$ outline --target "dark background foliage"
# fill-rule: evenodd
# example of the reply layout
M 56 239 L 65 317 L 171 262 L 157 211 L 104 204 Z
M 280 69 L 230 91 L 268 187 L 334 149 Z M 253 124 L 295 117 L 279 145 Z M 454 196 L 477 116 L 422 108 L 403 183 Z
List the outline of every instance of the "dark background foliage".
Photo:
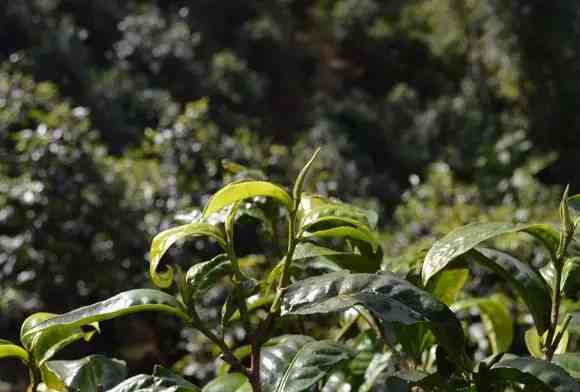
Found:
M 156 232 L 173 224 L 175 214 L 198 208 L 224 181 L 223 158 L 265 171 L 282 184 L 288 184 L 317 145 L 324 148 L 309 190 L 340 197 L 380 211 L 388 264 L 400 259 L 415 240 L 423 246 L 456 225 L 478 219 L 520 220 L 549 219 L 559 196 L 554 184 L 571 183 L 574 190 L 580 183 L 576 152 L 580 148 L 578 104 L 580 100 L 580 8 L 576 1 L 421 0 L 384 2 L 379 0 L 163 1 L 20 0 L 0 3 L 0 336 L 13 338 L 23 317 L 41 308 L 58 313 L 146 283 L 145 265 L 149 241 Z M 160 358 L 166 335 L 154 331 L 161 321 L 152 318 L 117 324 L 120 331 L 136 322 L 153 349 L 135 355 L 138 368 L 162 360 L 168 362 L 198 349 L 196 340 L 184 335 L 180 350 Z M 177 255 L 185 261 L 211 254 L 211 245 L 198 240 Z M 200 359 L 187 371 L 199 379 L 208 375 Z M 116 348 L 115 333 L 99 339 L 97 347 Z M 258 244 L 251 234 L 241 241 L 249 254 Z

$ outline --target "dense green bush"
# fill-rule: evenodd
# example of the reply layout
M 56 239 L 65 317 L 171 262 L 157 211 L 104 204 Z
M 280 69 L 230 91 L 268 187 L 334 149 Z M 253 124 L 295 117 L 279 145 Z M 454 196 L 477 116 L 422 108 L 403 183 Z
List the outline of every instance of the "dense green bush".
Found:
M 6 340 L 0 340 L 0 358 L 17 358 L 29 368 L 30 390 L 67 391 L 200 391 L 195 385 L 164 367 L 156 367 L 152 375 L 142 374 L 128 378 L 124 362 L 96 354 L 77 360 L 52 360 L 64 347 L 82 339 L 88 341 L 101 330 L 101 322 L 140 312 L 160 312 L 177 317 L 185 326 L 198 331 L 215 346 L 223 363 L 203 391 L 336 391 L 340 390 L 379 391 L 579 391 L 580 356 L 568 349 L 575 346 L 577 307 L 564 302 L 565 296 L 576 289 L 579 262 L 576 229 L 580 219 L 580 195 L 569 198 L 566 188 L 559 208 L 560 230 L 551 224 L 476 222 L 453 230 L 432 246 L 417 267 L 402 275 L 380 269 L 384 254 L 375 231 L 378 214 L 325 197 L 303 192 L 307 175 L 319 151 L 301 170 L 290 193 L 280 186 L 262 179 L 262 172 L 246 173 L 247 178 L 227 184 L 210 197 L 201 213 L 184 224 L 162 231 L 152 240 L 148 263 L 150 280 L 160 289 L 135 289 L 124 291 L 108 299 L 63 314 L 35 313 L 22 322 L 19 345 Z M 501 235 L 526 233 L 538 241 L 549 260 L 540 270 L 506 252 L 485 247 L 485 243 Z M 218 255 L 187 267 L 167 264 L 165 255 L 175 243 L 202 236 L 216 242 Z M 462 292 L 472 264 L 480 265 L 504 279 L 515 295 L 465 296 Z M 261 256 L 241 257 L 238 248 L 240 224 L 246 217 L 258 221 L 272 243 Z M 475 333 L 468 317 L 461 322 L 457 315 L 471 307 L 478 310 L 489 345 L 482 349 L 492 356 L 473 358 L 464 329 L 470 334 Z M 508 354 L 514 338 L 514 320 L 511 313 L 517 308 L 524 310 L 530 321 L 523 339 L 531 357 Z M 230 287 L 220 310 L 208 318 L 199 312 L 208 293 L 225 285 Z M 247 334 L 244 345 L 232 347 L 226 338 L 228 329 L 240 322 Z M 515 296 L 524 305 L 516 307 Z

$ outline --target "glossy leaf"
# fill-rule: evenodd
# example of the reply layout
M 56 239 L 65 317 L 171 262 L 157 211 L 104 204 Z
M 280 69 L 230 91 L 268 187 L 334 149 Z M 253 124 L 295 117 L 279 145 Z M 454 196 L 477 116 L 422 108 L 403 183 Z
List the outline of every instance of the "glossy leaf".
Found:
M 0 339 L 0 359 L 5 358 L 15 358 L 20 360 L 26 363 L 29 361 L 29 356 L 26 350 L 20 346 L 17 345 L 7 340 Z
M 541 340 L 536 328 L 529 328 L 525 333 L 524 337 L 527 348 L 530 354 L 536 358 L 543 359 L 544 355 L 542 348 Z M 558 346 L 555 351 L 556 354 L 561 354 L 566 352 L 568 344 L 569 338 L 569 333 L 567 329 L 563 333 Z M 559 325 L 556 330 L 556 335 L 562 331 L 562 327 L 563 326 Z M 548 332 L 545 332 L 542 337 L 542 340 L 545 341 L 547 336 Z
M 436 274 L 447 266 L 452 261 L 463 254 L 474 248 L 483 242 L 504 234 L 521 232 L 525 232 L 533 236 L 546 246 L 551 254 L 555 254 L 559 240 L 559 234 L 552 226 L 540 224 L 523 225 L 519 225 L 508 223 L 474 223 L 454 230 L 433 245 L 428 252 L 425 258 L 422 269 L 422 279 L 425 284 Z
M 382 375 L 388 374 L 395 371 L 392 351 L 387 353 L 379 354 L 375 354 L 366 371 L 364 379 L 365 380 L 359 389 L 359 392 L 371 392 L 374 386 Z
M 513 316 L 508 308 L 509 300 L 500 294 L 496 294 L 489 297 L 473 298 L 457 302 L 451 307 L 455 311 L 476 307 L 479 309 L 485 330 L 491 344 L 493 354 L 509 351 L 508 350 L 512 343 L 514 334 Z
M 553 362 L 568 372 L 571 376 L 577 380 L 580 380 L 580 354 L 576 353 L 566 353 L 562 354 L 556 354 L 553 359 Z
M 522 299 L 526 304 L 531 314 L 534 319 L 535 325 L 540 333 L 544 333 L 550 324 L 551 302 L 550 289 L 540 275 L 527 264 L 520 261 L 508 254 L 500 251 L 482 248 L 477 250 L 473 249 L 468 252 L 466 259 L 475 261 L 496 273 L 506 280 Z
M 148 289 L 135 289 L 118 294 L 106 300 L 74 310 L 47 320 L 37 325 L 24 334 L 23 338 L 27 338 L 32 334 L 51 329 L 56 328 L 70 327 L 71 328 L 84 326 L 93 323 L 107 320 L 139 312 L 150 311 L 159 311 L 169 313 L 188 321 L 191 321 L 181 303 L 176 300 L 173 296 L 158 290 Z
M 273 339 L 262 348 L 261 379 L 263 392 L 300 392 L 308 389 L 319 381 L 331 370 L 342 362 L 352 357 L 353 353 L 344 345 L 331 341 L 317 341 L 311 337 L 300 335 L 285 335 L 280 337 Z
M 45 313 L 35 313 L 27 318 L 23 323 L 21 329 L 21 340 L 23 344 L 32 354 L 36 362 L 39 366 L 51 358 L 58 352 L 70 344 L 80 340 L 90 341 L 94 334 L 100 331 L 98 322 L 92 323 L 81 327 L 79 326 L 54 328 L 33 334 L 28 334 L 28 332 L 39 324 L 54 317 L 58 316 L 57 314 Z
M 342 392 L 355 391 L 355 385 L 346 373 L 346 372 L 340 369 L 337 369 L 329 374 L 323 387 L 320 392 Z
M 232 273 L 233 271 L 231 263 L 227 255 L 221 254 L 209 261 L 196 264 L 189 269 L 186 276 L 186 281 L 189 286 L 190 291 L 193 298 L 196 298 L 202 295 L 208 289 L 222 278 Z
M 298 315 L 321 314 L 342 311 L 357 305 L 361 305 L 367 308 L 384 322 L 396 322 L 408 325 L 419 323 L 426 323 L 436 336 L 440 344 L 444 346 L 450 353 L 454 353 L 458 361 L 464 360 L 465 341 L 461 326 L 454 314 L 447 306 L 435 299 L 428 293 L 414 286 L 405 280 L 389 273 L 373 274 L 351 274 L 343 272 L 337 272 L 307 279 L 290 285 L 284 295 L 282 309 L 283 314 Z
M 293 260 L 301 260 L 310 258 L 321 257 L 327 258 L 341 267 L 354 272 L 375 272 L 380 268 L 381 258 L 376 254 L 358 254 L 353 252 L 339 251 L 310 242 L 303 241 L 297 245 L 294 253 Z
M 311 195 L 307 196 L 303 195 L 301 201 L 298 212 L 301 230 L 316 231 L 316 226 L 322 226 L 331 227 L 342 226 L 365 227 L 371 229 L 376 228 L 378 216 L 374 211 L 364 210 L 349 204 L 343 203 L 335 199 L 326 198 L 318 195 Z
M 153 375 L 137 375 L 126 380 L 106 392 L 200 392 L 197 387 L 181 377 L 162 367 L 156 365 Z
M 516 358 L 501 361 L 493 365 L 490 370 L 490 375 L 499 381 L 500 380 L 521 383 L 527 386 L 533 386 L 535 391 L 566 392 L 576 392 L 580 391 L 580 386 L 565 370 L 558 366 L 545 360 L 530 358 Z
M 563 267 L 562 274 L 562 289 L 568 296 L 577 295 L 580 290 L 580 257 L 572 257 L 567 259 Z
M 256 197 L 269 197 L 281 203 L 288 211 L 292 211 L 293 203 L 292 197 L 281 187 L 266 181 L 240 181 L 225 186 L 212 196 L 208 202 L 203 213 L 204 217 L 219 211 L 228 206 L 237 202 Z
M 317 148 L 314 153 L 310 159 L 305 165 L 300 172 L 295 182 L 293 189 L 293 195 L 294 203 L 299 203 L 302 195 L 304 183 L 307 175 L 310 169 L 317 157 L 320 151 L 320 148 Z M 298 207 L 298 205 L 294 205 L 293 208 L 295 211 Z
M 303 238 L 309 238 L 313 237 L 321 239 L 344 238 L 365 242 L 371 244 L 373 252 L 377 252 L 380 244 L 374 233 L 369 229 L 362 227 L 340 226 L 336 227 L 312 232 L 306 232 L 303 234 Z
M 59 378 L 69 390 L 84 392 L 95 392 L 110 389 L 125 379 L 127 374 L 127 369 L 124 362 L 99 355 L 92 355 L 79 360 L 69 361 L 48 361 L 46 364 L 48 370 Z
M 153 239 L 151 246 L 149 258 L 149 270 L 151 279 L 158 287 L 165 288 L 169 287 L 173 280 L 173 271 L 171 267 L 167 266 L 164 272 L 160 272 L 156 271 L 163 256 L 174 243 L 182 239 L 199 236 L 207 236 L 215 240 L 225 250 L 227 246 L 224 232 L 218 227 L 207 223 L 199 222 L 192 223 L 175 227 L 158 233 Z
M 231 373 L 233 374 L 228 374 L 218 377 L 207 384 L 202 390 L 202 392 L 252 392 L 253 390 L 249 381 L 246 376 L 240 373 Z
M 465 285 L 469 277 L 469 269 L 460 267 L 458 268 L 451 268 L 440 272 L 432 279 L 429 282 L 425 289 L 437 299 L 449 306 L 455 302 L 460 292 Z

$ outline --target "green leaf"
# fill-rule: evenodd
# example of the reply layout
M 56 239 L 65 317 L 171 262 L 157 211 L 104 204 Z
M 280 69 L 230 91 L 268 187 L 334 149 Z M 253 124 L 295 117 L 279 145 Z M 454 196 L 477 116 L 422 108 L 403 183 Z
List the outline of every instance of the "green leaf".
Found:
M 378 216 L 374 211 L 365 210 L 342 202 L 335 199 L 326 198 L 318 195 L 311 195 L 307 196 L 303 195 L 301 201 L 298 212 L 301 230 L 315 231 L 319 229 L 315 226 L 322 226 L 326 228 L 340 226 L 351 226 L 360 228 L 375 229 L 377 224 Z
M 457 302 L 451 307 L 455 311 L 476 307 L 479 309 L 485 330 L 491 344 L 493 354 L 507 351 L 512 344 L 514 333 L 513 316 L 509 309 L 509 299 L 500 294 L 496 294 L 489 297 L 473 298 Z
M 281 187 L 266 181 L 241 181 L 227 185 L 221 189 L 211 197 L 206 206 L 203 215 L 205 217 L 239 201 L 256 197 L 269 197 L 281 203 L 288 211 L 292 211 L 293 205 L 292 197 Z
M 352 376 L 349 377 L 346 372 L 341 370 L 342 369 L 337 369 L 329 374 L 323 387 L 321 392 L 342 392 L 355 391 L 356 387 Z
M 508 381 L 526 384 L 526 386 L 533 386 L 535 391 L 566 392 L 576 392 L 580 391 L 580 385 L 564 370 L 560 367 L 547 361 L 533 358 L 515 358 L 501 361 L 493 365 L 490 370 L 490 376 L 499 381 Z
M 577 380 L 580 380 L 580 354 L 576 353 L 566 353 L 562 354 L 556 354 L 553 359 L 553 362 L 567 371 L 571 376 Z
M 162 367 L 156 365 L 153 375 L 138 375 L 126 380 L 114 388 L 107 391 L 108 392 L 200 392 L 197 387 L 181 377 Z
M 246 376 L 240 373 L 231 373 L 233 374 L 228 374 L 218 377 L 207 384 L 202 390 L 202 392 L 252 392 L 253 390 L 251 385 L 249 381 Z
M 430 280 L 425 289 L 437 299 L 449 306 L 455 302 L 460 292 L 466 283 L 469 277 L 469 270 L 466 268 L 457 267 L 459 268 L 452 268 L 442 271 L 435 276 L 435 278 Z
M 422 277 L 425 284 L 436 274 L 443 269 L 453 260 L 472 249 L 484 241 L 489 240 L 500 235 L 521 232 L 525 232 L 533 236 L 546 246 L 552 255 L 555 255 L 559 241 L 559 234 L 552 226 L 543 224 L 519 225 L 508 223 L 473 223 L 454 230 L 435 243 L 428 252 L 425 258 L 422 269 Z
M 373 390 L 373 386 L 378 382 L 379 378 L 386 373 L 388 374 L 387 370 L 390 368 L 391 372 L 395 371 L 394 366 L 393 355 L 392 351 L 387 353 L 379 354 L 375 354 L 372 359 L 366 371 L 364 379 L 364 383 L 360 387 L 358 392 L 370 392 Z
M 94 334 L 100 331 L 98 322 L 93 323 L 81 326 L 63 326 L 59 328 L 54 328 L 31 334 L 26 333 L 42 322 L 58 316 L 57 314 L 45 313 L 36 313 L 26 319 L 21 328 L 22 342 L 32 354 L 36 362 L 40 366 L 42 365 L 65 347 L 79 340 L 90 341 Z
M 500 251 L 489 249 L 472 249 L 467 253 L 466 258 L 473 260 L 496 273 L 506 280 L 513 288 L 526 304 L 533 318 L 538 331 L 543 334 L 550 325 L 551 303 L 551 297 L 549 287 L 539 274 L 528 265 L 520 261 L 508 254 Z
M 303 233 L 303 238 L 309 238 L 313 237 L 321 239 L 344 238 L 365 242 L 371 244 L 373 252 L 377 252 L 380 246 L 380 244 L 374 233 L 370 230 L 364 227 L 339 226 L 333 228 L 311 232 L 307 232 Z
M 463 361 L 465 353 L 465 340 L 461 326 L 454 314 L 447 306 L 434 298 L 428 293 L 414 286 L 405 280 L 389 273 L 373 274 L 351 274 L 344 272 L 336 272 L 303 280 L 293 284 L 288 287 L 283 297 L 282 314 L 297 315 L 323 314 L 333 312 L 343 311 L 356 305 L 362 305 L 380 318 L 383 323 L 397 322 L 407 325 L 419 323 L 426 323 L 436 336 L 440 344 L 456 357 L 458 361 Z
M 209 261 L 197 264 L 191 267 L 188 271 L 186 276 L 186 280 L 190 288 L 192 298 L 197 298 L 202 295 L 214 284 L 224 277 L 232 273 L 233 271 L 231 263 L 226 254 L 221 254 Z
M 562 289 L 566 294 L 571 296 L 577 294 L 580 289 L 580 257 L 571 257 L 566 260 L 562 272 L 562 281 L 561 285 Z
M 124 362 L 99 355 L 92 355 L 79 360 L 67 361 L 48 361 L 46 364 L 47 369 L 61 380 L 67 388 L 74 391 L 87 392 L 95 392 L 110 389 L 126 378 L 127 373 L 127 369 Z
M 28 363 L 29 359 L 29 355 L 25 349 L 7 340 L 0 339 L 0 359 L 5 358 L 14 358 L 19 359 L 25 363 Z
M 524 336 L 527 349 L 532 356 L 536 358 L 543 359 L 544 355 L 542 348 L 542 341 L 546 341 L 548 333 L 547 330 L 543 335 L 541 340 L 536 328 L 531 328 L 526 331 Z M 563 333 L 557 348 L 555 351 L 556 354 L 561 354 L 566 352 L 568 344 L 569 338 L 569 333 L 566 329 Z M 556 335 L 562 331 L 562 325 L 559 325 L 556 329 Z
M 334 262 L 343 268 L 356 272 L 375 272 L 380 268 L 381 258 L 374 254 L 359 254 L 351 252 L 339 251 L 310 242 L 303 241 L 297 245 L 293 256 L 293 260 L 301 260 L 309 258 L 322 257 L 326 258 Z
M 297 178 L 293 190 L 293 197 L 295 205 L 293 207 L 294 212 L 299 206 L 303 190 L 304 181 L 312 165 L 316 159 L 320 151 L 320 148 L 317 148 L 312 156 L 302 169 Z
M 157 311 L 166 312 L 177 316 L 187 321 L 191 321 L 181 303 L 177 301 L 174 297 L 162 291 L 150 289 L 135 289 L 118 294 L 106 300 L 71 311 L 42 322 L 26 332 L 23 336 L 23 339 L 27 339 L 33 334 L 55 328 L 61 328 L 65 327 L 72 328 L 84 326 L 93 323 L 107 320 L 139 312 L 150 311 Z
M 353 353 L 344 345 L 330 341 L 316 341 L 312 337 L 300 335 L 286 335 L 270 340 L 262 349 L 261 374 L 262 392 L 299 392 L 307 390 L 318 382 L 331 370 L 342 362 L 352 357 Z
M 574 217 L 576 217 L 580 216 L 580 194 L 575 195 L 568 198 L 568 204 L 569 208 L 573 211 L 570 211 L 573 213 Z
M 202 236 L 207 236 L 217 241 L 223 249 L 227 249 L 225 235 L 221 229 L 216 226 L 207 223 L 197 222 L 192 223 L 172 228 L 159 233 L 154 238 L 151 245 L 149 260 L 150 266 L 150 276 L 155 285 L 162 288 L 166 288 L 170 286 L 173 280 L 173 271 L 171 267 L 167 266 L 165 271 L 161 272 L 156 271 L 163 256 L 172 245 L 179 240 L 191 237 Z

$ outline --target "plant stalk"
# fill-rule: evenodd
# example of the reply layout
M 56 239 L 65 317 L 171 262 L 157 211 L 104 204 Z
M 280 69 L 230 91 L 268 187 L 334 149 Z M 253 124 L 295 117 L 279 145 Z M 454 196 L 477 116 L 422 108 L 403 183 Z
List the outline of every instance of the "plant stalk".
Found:
M 551 361 L 556 350 L 557 346 L 557 342 L 555 342 L 554 337 L 558 325 L 559 319 L 560 306 L 561 298 L 561 284 L 562 268 L 560 264 L 555 265 L 556 273 L 554 277 L 553 290 L 552 300 L 551 317 L 551 323 L 546 340 L 546 346 L 545 355 L 547 360 Z

